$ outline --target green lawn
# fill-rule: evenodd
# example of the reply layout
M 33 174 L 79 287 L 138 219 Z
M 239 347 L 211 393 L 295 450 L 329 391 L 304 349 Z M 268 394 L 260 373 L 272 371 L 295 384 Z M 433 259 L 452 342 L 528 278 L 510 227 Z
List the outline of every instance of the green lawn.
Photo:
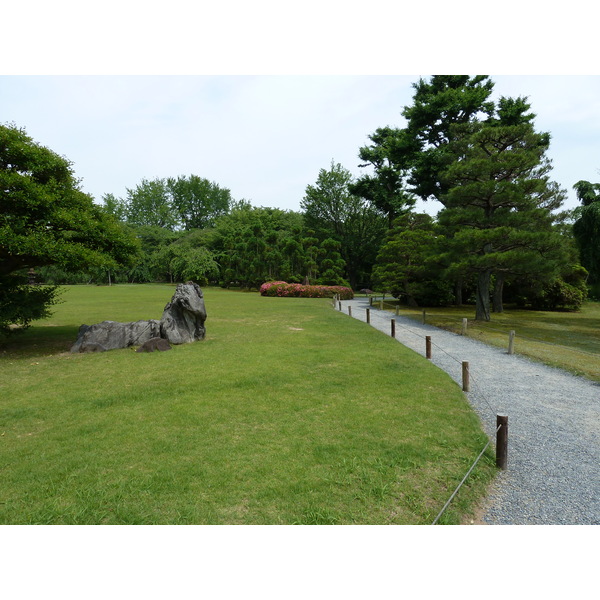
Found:
M 508 337 L 511 330 L 515 331 L 514 351 L 552 366 L 561 368 L 596 381 L 600 381 L 600 302 L 586 302 L 579 312 L 557 312 L 509 309 L 502 313 L 492 313 L 490 322 L 474 321 L 474 307 L 465 306 L 461 307 L 429 308 L 425 309 L 427 323 L 459 333 L 462 333 L 462 318 L 468 318 L 467 334 L 486 343 L 501 347 L 508 348 Z M 416 310 L 401 306 L 400 313 L 418 320 L 422 319 L 422 309 Z M 383 306 L 388 310 L 392 310 L 392 305 L 387 303 Z M 378 308 L 379 302 L 373 303 Z
M 135 353 L 132 349 L 73 355 L 68 352 L 82 323 L 159 318 L 174 289 L 168 285 L 120 286 L 106 287 L 68 286 L 54 316 L 0 347 L 0 472 L 0 524 L 430 524 L 488 440 L 456 383 L 426 360 L 372 328 L 335 311 L 328 300 L 264 298 L 257 294 L 209 288 L 205 290 L 207 339 L 162 353 Z M 496 472 L 490 448 L 440 522 L 457 523 L 466 520 Z

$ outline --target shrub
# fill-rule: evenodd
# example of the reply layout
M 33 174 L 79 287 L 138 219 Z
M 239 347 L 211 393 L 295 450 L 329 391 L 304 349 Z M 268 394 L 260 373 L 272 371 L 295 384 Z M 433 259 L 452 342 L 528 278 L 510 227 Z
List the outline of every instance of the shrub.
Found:
M 531 299 L 532 308 L 538 310 L 579 310 L 586 297 L 585 291 L 574 285 L 567 283 L 563 279 L 558 279 L 550 285 L 545 287 L 540 294 Z
M 260 295 L 265 296 L 316 298 L 330 298 L 338 294 L 342 300 L 346 300 L 353 299 L 354 295 L 351 288 L 343 286 L 307 285 L 277 281 L 263 283 L 260 289 Z

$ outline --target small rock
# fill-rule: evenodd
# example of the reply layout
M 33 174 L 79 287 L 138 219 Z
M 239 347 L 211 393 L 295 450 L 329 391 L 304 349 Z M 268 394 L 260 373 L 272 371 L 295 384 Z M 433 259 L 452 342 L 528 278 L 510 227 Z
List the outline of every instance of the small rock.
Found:
M 168 341 L 159 337 L 155 337 L 148 340 L 141 345 L 135 352 L 154 352 L 155 350 L 162 351 L 170 350 L 171 348 Z

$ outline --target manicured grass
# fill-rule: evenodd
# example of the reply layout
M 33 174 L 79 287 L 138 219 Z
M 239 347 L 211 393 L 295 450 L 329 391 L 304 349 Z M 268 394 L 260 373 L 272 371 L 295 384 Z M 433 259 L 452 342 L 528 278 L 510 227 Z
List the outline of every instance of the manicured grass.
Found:
M 468 318 L 467 335 L 493 345 L 508 348 L 508 338 L 510 330 L 516 331 L 514 351 L 552 366 L 561 368 L 596 381 L 600 381 L 600 302 L 586 302 L 579 312 L 556 312 L 508 309 L 502 313 L 492 313 L 490 322 L 474 321 L 474 308 L 469 306 L 425 309 L 427 323 L 459 333 L 462 331 L 462 318 Z M 422 309 L 417 310 L 402 307 L 399 314 L 422 320 Z M 386 303 L 385 307 L 391 310 L 391 305 Z
M 209 288 L 204 291 L 208 315 L 206 340 L 173 348 L 170 352 L 138 353 L 128 349 L 96 354 L 68 354 L 80 325 L 106 320 L 126 321 L 159 317 L 173 292 L 173 286 L 67 287 L 53 317 L 0 348 L 2 376 L 0 383 L 0 524 L 430 524 L 488 440 L 458 386 L 444 373 L 413 352 L 375 330 L 334 310 L 328 300 L 268 298 L 255 294 Z M 441 523 L 459 523 L 467 518 L 495 473 L 490 449 L 442 518 Z

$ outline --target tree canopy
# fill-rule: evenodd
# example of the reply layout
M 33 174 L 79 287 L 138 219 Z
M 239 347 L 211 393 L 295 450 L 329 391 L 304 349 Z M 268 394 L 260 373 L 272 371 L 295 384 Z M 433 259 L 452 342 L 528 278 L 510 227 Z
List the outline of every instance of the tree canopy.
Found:
M 6 333 L 9 324 L 27 325 L 31 320 L 48 315 L 48 306 L 56 299 L 55 290 L 32 288 L 26 285 L 26 270 L 52 264 L 71 270 L 86 268 L 112 269 L 124 264 L 131 264 L 138 249 L 138 242 L 115 218 L 93 202 L 92 198 L 81 191 L 70 162 L 52 151 L 36 143 L 24 130 L 13 125 L 0 126 L 0 240 L 0 326 Z
M 214 226 L 218 218 L 228 213 L 232 200 L 230 191 L 207 179 L 194 175 L 165 178 L 144 179 L 133 188 L 128 188 L 126 198 L 120 199 L 111 194 L 104 194 L 103 199 L 105 207 L 110 213 L 134 226 L 146 226 L 159 227 L 171 230 L 185 230 L 200 229 Z
M 316 240 L 320 242 L 330 239 L 339 242 L 339 252 L 345 263 L 345 276 L 353 288 L 367 286 L 378 249 L 385 236 L 386 222 L 384 213 L 365 199 L 350 192 L 354 180 L 350 172 L 340 164 L 332 161 L 330 169 L 321 169 L 314 185 L 308 185 L 300 207 L 303 209 L 306 228 L 314 232 Z
M 562 258 L 562 237 L 553 228 L 554 217 L 552 211 L 560 207 L 566 195 L 548 177 L 551 166 L 545 155 L 548 140 L 545 134 L 536 133 L 530 124 L 507 126 L 480 124 L 461 126 L 462 135 L 455 130 L 455 140 L 450 146 L 457 158 L 443 171 L 440 179 L 447 189 L 443 197 L 445 207 L 439 215 L 440 224 L 455 232 L 448 244 L 453 271 L 465 275 L 475 275 L 477 279 L 476 319 L 490 320 L 490 283 L 493 274 L 502 282 L 507 275 L 535 275 L 539 278 L 555 275 Z
M 596 297 L 600 297 L 600 184 L 586 181 L 579 181 L 573 186 L 582 205 L 576 211 L 577 219 L 573 225 L 573 232 L 579 248 L 582 266 L 586 268 L 589 273 L 589 281 Z
M 550 134 L 535 132 L 534 117 L 526 97 L 491 99 L 494 84 L 488 76 L 439 75 L 415 82 L 412 103 L 402 110 L 407 125 L 402 129 L 387 127 L 378 129 L 370 138 L 373 144 L 361 149 L 359 156 L 375 169 L 373 174 L 363 176 L 351 190 L 372 201 L 387 214 L 393 227 L 382 250 L 374 273 L 380 282 L 394 283 L 412 301 L 427 296 L 431 302 L 432 285 L 423 294 L 426 278 L 445 278 L 453 283 L 457 303 L 462 302 L 463 288 L 476 290 L 476 317 L 489 320 L 493 284 L 494 309 L 501 311 L 504 282 L 535 273 L 539 283 L 550 283 L 574 265 L 572 254 L 563 232 L 557 225 L 559 209 L 566 195 L 549 177 L 551 165 L 545 154 L 550 144 Z M 424 200 L 438 200 L 444 208 L 436 215 L 435 234 L 417 219 L 390 219 L 411 209 L 413 194 Z M 416 249 L 416 240 L 429 238 L 435 239 L 435 251 Z M 447 285 L 438 285 L 438 301 L 447 296 Z M 399 253 L 394 264 L 394 251 Z

